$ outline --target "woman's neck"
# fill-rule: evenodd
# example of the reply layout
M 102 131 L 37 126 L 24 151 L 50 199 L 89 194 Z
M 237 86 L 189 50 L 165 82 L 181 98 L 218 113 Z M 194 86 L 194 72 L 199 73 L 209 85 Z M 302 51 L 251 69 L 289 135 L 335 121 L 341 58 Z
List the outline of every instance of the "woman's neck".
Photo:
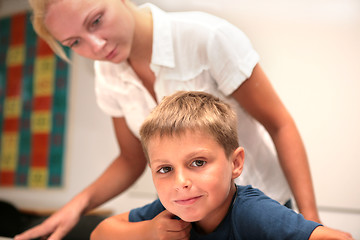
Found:
M 132 46 L 131 52 L 129 58 L 129 62 L 142 62 L 150 64 L 152 52 L 153 34 L 153 25 L 152 16 L 151 12 L 149 8 L 137 8 L 134 4 L 130 3 L 130 7 L 134 17 L 135 21 L 135 29 Z
M 132 47 L 129 58 L 128 57 L 128 62 L 143 84 L 156 102 L 156 95 L 154 90 L 155 76 L 150 67 L 152 53 L 153 33 L 153 24 L 151 10 L 148 8 L 139 8 L 130 2 L 128 2 L 129 9 L 131 10 L 135 20 L 135 31 L 133 39 Z

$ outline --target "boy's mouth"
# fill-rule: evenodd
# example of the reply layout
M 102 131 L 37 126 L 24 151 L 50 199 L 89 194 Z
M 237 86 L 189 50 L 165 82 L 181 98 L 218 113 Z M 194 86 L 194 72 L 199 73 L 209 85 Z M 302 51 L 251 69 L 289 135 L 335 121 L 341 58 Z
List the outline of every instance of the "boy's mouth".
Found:
M 202 197 L 202 195 L 199 196 L 193 197 L 192 197 L 179 200 L 175 200 L 175 204 L 176 203 L 180 205 L 189 205 L 194 203 Z

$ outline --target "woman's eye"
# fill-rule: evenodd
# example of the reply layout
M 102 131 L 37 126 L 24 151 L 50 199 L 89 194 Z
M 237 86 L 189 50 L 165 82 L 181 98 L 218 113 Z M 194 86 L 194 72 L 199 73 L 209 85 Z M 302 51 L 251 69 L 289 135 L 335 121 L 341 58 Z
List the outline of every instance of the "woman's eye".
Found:
M 159 169 L 158 172 L 163 174 L 166 173 L 170 172 L 172 169 L 171 167 L 163 167 Z
M 196 167 L 200 167 L 204 165 L 205 165 L 206 162 L 202 160 L 196 160 L 192 162 L 191 166 Z
M 72 42 L 69 47 L 72 48 L 79 44 L 79 40 L 76 40 Z

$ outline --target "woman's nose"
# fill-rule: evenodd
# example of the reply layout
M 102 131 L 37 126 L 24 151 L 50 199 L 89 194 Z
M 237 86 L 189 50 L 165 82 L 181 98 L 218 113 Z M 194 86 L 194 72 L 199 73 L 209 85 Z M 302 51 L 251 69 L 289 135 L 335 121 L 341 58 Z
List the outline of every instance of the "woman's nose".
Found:
M 104 49 L 106 42 L 106 40 L 96 35 L 91 35 L 90 37 L 90 41 L 92 49 L 95 53 L 97 53 Z

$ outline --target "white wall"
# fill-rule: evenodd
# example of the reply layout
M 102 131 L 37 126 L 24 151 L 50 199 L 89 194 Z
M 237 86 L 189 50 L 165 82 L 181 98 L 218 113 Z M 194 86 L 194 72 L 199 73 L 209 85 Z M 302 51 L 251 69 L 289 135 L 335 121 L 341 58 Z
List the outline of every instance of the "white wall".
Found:
M 153 0 L 152 2 L 166 10 L 172 11 L 189 10 L 203 10 L 224 17 L 241 28 L 251 39 L 256 50 L 260 53 L 261 63 L 287 107 L 297 123 L 306 146 L 312 171 L 316 194 L 321 216 L 325 224 L 351 232 L 356 238 L 360 239 L 360 176 L 357 172 L 360 167 L 359 159 L 360 127 L 359 95 L 360 84 L 360 1 L 356 0 L 201 0 Z M 59 207 L 99 175 L 115 155 L 117 151 L 110 121 L 96 106 L 93 90 L 91 62 L 76 56 L 71 78 L 66 156 L 66 183 L 64 189 L 54 190 L 0 189 L 0 195 L 14 202 L 21 207 Z M 119 212 L 141 204 L 155 197 L 150 193 L 142 193 L 144 188 L 141 184 L 137 184 L 130 190 L 105 206 Z M 6 0 L 0 13 L 5 13 L 9 2 L 11 6 L 23 6 L 24 0 Z M 148 176 L 139 182 L 146 184 L 146 190 L 150 181 Z M 138 4 L 146 1 L 136 0 Z

